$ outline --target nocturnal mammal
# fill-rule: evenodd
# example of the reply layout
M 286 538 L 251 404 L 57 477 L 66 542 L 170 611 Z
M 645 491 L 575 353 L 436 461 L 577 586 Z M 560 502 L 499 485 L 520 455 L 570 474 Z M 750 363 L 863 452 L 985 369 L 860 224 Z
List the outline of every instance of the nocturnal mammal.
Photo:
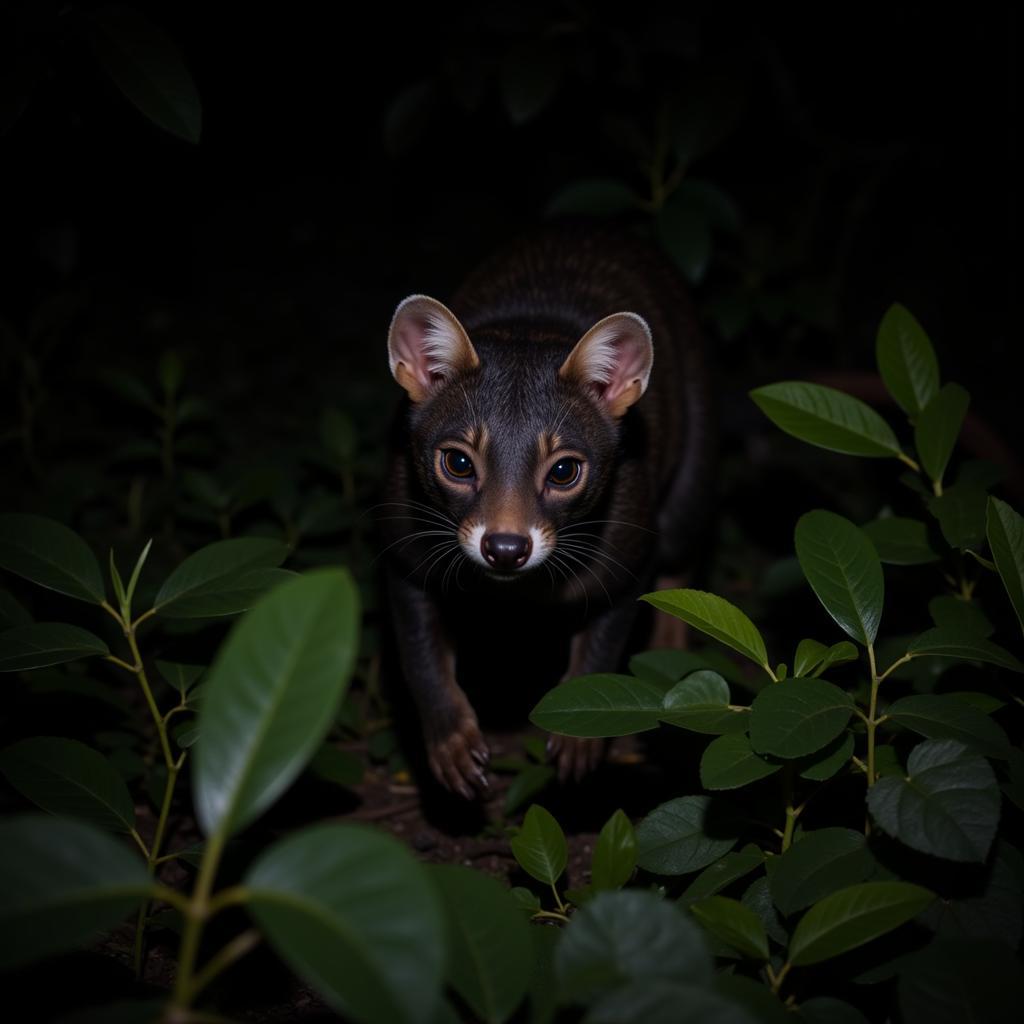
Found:
M 493 653 L 530 643 L 529 632 L 502 628 L 512 610 L 528 611 L 572 636 L 563 678 L 618 669 L 640 594 L 650 589 L 655 575 L 686 570 L 707 493 L 711 460 L 709 387 L 700 340 L 682 282 L 658 253 L 632 236 L 557 229 L 517 242 L 477 269 L 447 304 L 416 294 L 399 303 L 389 330 L 388 354 L 391 373 L 407 394 L 396 427 L 381 525 L 388 550 L 388 581 L 401 667 L 419 710 L 431 771 L 443 785 L 467 798 L 486 786 L 488 751 L 473 708 L 458 681 L 459 628 L 471 617 L 493 634 Z M 562 777 L 581 777 L 600 758 L 601 742 L 553 736 L 548 746 Z

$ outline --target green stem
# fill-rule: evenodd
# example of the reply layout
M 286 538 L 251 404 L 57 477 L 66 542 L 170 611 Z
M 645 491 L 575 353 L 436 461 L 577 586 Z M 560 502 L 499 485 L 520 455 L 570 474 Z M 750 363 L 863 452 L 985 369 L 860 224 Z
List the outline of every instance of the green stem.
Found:
M 564 915 L 567 910 L 566 904 L 562 901 L 554 883 L 551 883 L 551 889 L 554 895 L 555 901 L 559 912 Z
M 907 653 L 894 662 L 889 668 L 879 675 L 877 680 L 879 684 L 883 681 L 895 670 L 902 665 L 912 660 L 913 654 Z
M 915 472 L 920 473 L 921 469 L 920 465 L 914 460 L 904 453 L 900 452 L 897 457 L 902 462 Z
M 249 929 L 239 935 L 220 950 L 194 978 L 187 994 L 188 1002 L 193 1001 L 203 989 L 221 973 L 257 946 L 261 940 L 260 933 L 254 929 Z
M 881 679 L 878 674 L 873 644 L 868 644 L 868 650 L 869 662 L 871 674 L 871 684 L 870 701 L 867 725 L 867 783 L 869 787 L 873 786 L 876 778 L 875 771 L 875 731 L 878 723 L 876 717 L 878 692 Z
M 137 676 L 158 733 L 165 762 L 169 772 L 174 768 L 175 762 L 170 749 L 167 733 L 163 719 L 157 706 L 150 687 L 137 643 L 134 626 L 130 626 L 126 630 L 127 639 L 135 661 L 134 671 Z
M 770 982 L 771 982 L 771 991 L 777 996 L 781 988 L 782 984 L 792 967 L 792 963 L 788 960 L 776 974 L 769 965 L 767 969 Z
M 139 847 L 144 857 L 149 861 L 152 854 L 139 834 L 136 829 L 132 828 L 130 834 Z
M 182 1013 L 188 1008 L 192 997 L 192 981 L 203 927 L 209 912 L 211 891 L 219 863 L 226 841 L 226 833 L 219 829 L 211 837 L 203 853 L 196 884 L 186 917 L 179 957 L 179 964 L 173 992 L 172 1007 Z
M 533 913 L 532 919 L 548 919 L 557 920 L 566 923 L 569 921 L 569 917 L 565 913 L 560 913 L 541 910 Z

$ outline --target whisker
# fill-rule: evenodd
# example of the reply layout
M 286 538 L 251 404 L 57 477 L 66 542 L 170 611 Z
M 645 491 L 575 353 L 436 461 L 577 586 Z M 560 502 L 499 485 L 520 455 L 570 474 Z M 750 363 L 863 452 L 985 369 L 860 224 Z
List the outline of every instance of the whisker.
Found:
M 576 555 L 563 549 L 562 554 L 572 560 L 577 562 L 592 575 L 603 591 L 610 607 L 613 603 L 609 593 L 603 583 L 595 572 L 589 565 Z
M 379 552 L 378 552 L 370 564 L 373 565 L 389 550 L 399 544 L 408 544 L 417 539 L 435 536 L 450 537 L 454 535 L 452 530 L 419 530 L 399 538 L 389 544 Z
M 610 568 L 609 563 L 621 569 L 635 580 L 639 579 L 627 566 L 596 546 L 583 544 L 579 540 L 563 541 L 559 546 L 579 553 L 588 554 L 597 559 L 603 560 L 604 564 Z
M 606 519 L 607 520 L 594 520 L 579 522 L 572 522 L 563 527 L 559 528 L 555 533 L 561 533 L 571 528 L 592 525 L 599 525 L 608 524 L 625 526 L 634 528 L 651 534 L 657 536 L 659 532 L 637 524 L 626 521 Z

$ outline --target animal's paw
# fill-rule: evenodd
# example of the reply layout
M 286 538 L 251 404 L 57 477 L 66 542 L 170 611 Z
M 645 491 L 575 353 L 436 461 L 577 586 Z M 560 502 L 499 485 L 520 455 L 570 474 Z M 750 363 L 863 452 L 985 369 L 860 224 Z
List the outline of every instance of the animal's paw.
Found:
M 490 756 L 489 750 L 480 732 L 475 715 L 468 705 L 460 713 L 455 723 L 442 733 L 427 737 L 427 750 L 429 765 L 436 779 L 447 788 L 468 800 L 488 789 L 489 784 L 485 772 Z
M 557 766 L 559 780 L 564 783 L 571 778 L 578 782 L 595 769 L 602 759 L 605 751 L 605 739 L 585 739 L 555 735 L 550 735 L 547 746 L 549 756 Z

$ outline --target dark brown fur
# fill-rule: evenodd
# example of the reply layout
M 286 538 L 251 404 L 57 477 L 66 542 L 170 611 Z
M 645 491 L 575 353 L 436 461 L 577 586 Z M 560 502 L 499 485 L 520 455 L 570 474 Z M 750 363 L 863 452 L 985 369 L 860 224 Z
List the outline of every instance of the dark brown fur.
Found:
M 573 637 L 567 676 L 618 669 L 639 594 L 650 588 L 654 573 L 686 570 L 707 504 L 712 450 L 710 392 L 699 335 L 681 281 L 657 253 L 632 237 L 561 229 L 521 241 L 487 262 L 467 280 L 450 303 L 479 357 L 479 365 L 462 373 L 422 401 L 405 404 L 396 427 L 383 522 L 396 631 L 403 670 L 419 706 L 433 772 L 449 787 L 467 796 L 485 783 L 486 751 L 473 710 L 455 678 L 455 653 L 460 623 L 501 619 L 516 609 L 544 609 L 543 618 Z M 589 474 L 581 494 L 542 503 L 561 559 L 512 578 L 497 578 L 464 557 L 458 547 L 434 549 L 438 536 L 415 537 L 415 530 L 446 529 L 437 513 L 461 524 L 476 502 L 493 501 L 500 487 L 504 502 L 531 508 L 539 501 L 529 469 L 553 432 L 563 446 L 583 452 Z M 587 389 L 557 373 L 578 340 L 600 319 L 623 310 L 639 314 L 651 328 L 655 362 L 646 393 L 620 420 L 610 417 Z M 455 434 L 486 448 L 487 477 L 478 493 L 455 493 L 437 477 L 438 445 Z M 598 745 L 555 738 L 553 747 L 562 775 L 579 775 L 594 763 Z M 493 654 L 501 659 L 501 644 L 521 646 L 530 639 L 495 629 Z M 511 507 L 509 520 L 526 513 Z M 489 508 L 492 519 L 506 510 Z

